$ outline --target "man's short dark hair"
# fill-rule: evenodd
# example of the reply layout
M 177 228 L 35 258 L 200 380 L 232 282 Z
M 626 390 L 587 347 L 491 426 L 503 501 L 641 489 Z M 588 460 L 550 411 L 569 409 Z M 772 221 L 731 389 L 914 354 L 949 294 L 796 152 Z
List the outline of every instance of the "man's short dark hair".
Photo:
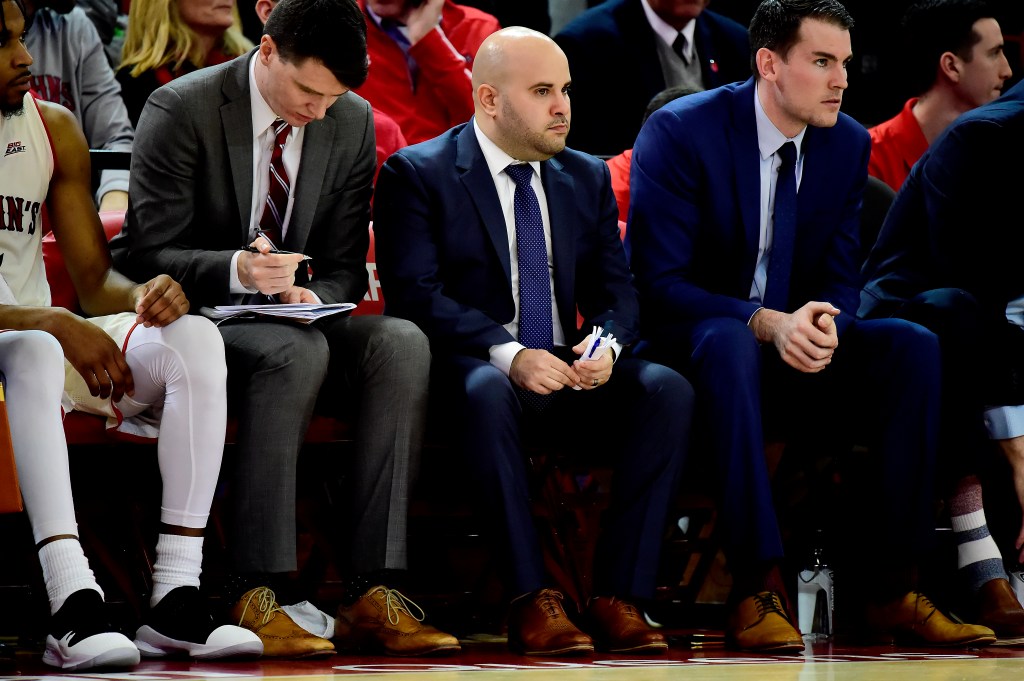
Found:
M 672 101 L 681 97 L 699 92 L 701 90 L 686 86 L 672 86 L 657 93 L 649 102 L 646 108 L 642 122 L 646 122 L 649 117 L 656 111 Z
M 25 20 L 25 31 L 29 30 L 30 23 L 30 19 L 26 10 L 23 0 L 11 0 L 19 10 Z M 2 9 L 0 9 L 0 33 L 6 35 L 8 32 L 8 28 L 4 17 Z M 4 2 L 9 0 L 0 0 L 0 5 Z
M 763 0 L 756 9 L 748 29 L 751 51 L 751 67 L 756 78 L 758 73 L 756 55 L 759 49 L 766 48 L 782 55 L 783 59 L 788 58 L 789 51 L 797 42 L 800 26 L 804 19 L 814 19 L 833 24 L 844 30 L 851 30 L 854 24 L 853 19 L 844 6 L 837 0 Z
M 935 84 L 940 55 L 950 51 L 965 61 L 970 61 L 973 55 L 973 48 L 982 38 L 972 27 L 979 19 L 994 18 L 994 13 L 989 5 L 982 0 L 922 0 L 910 6 L 904 15 L 902 23 L 905 45 L 901 52 L 909 57 L 907 76 L 913 95 L 922 94 Z
M 283 59 L 295 65 L 311 58 L 321 61 L 344 87 L 351 89 L 360 87 L 366 80 L 369 62 L 367 52 L 365 19 L 355 0 L 281 0 L 273 9 L 266 22 L 264 33 L 273 39 Z

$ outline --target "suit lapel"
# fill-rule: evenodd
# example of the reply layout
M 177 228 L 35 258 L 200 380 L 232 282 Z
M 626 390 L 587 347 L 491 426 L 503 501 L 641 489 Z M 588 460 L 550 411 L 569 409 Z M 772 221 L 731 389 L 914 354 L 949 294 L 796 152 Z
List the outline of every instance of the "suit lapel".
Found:
M 575 186 L 570 175 L 563 170 L 563 166 L 555 157 L 542 164 L 542 178 L 548 209 L 551 231 L 555 294 L 560 310 L 575 309 L 574 284 L 575 276 L 576 246 L 574 225 L 575 205 L 574 206 Z
M 327 170 L 329 153 L 334 147 L 337 122 L 330 115 L 320 120 L 311 122 L 305 126 L 301 160 L 295 187 L 293 205 L 284 242 L 285 250 L 304 251 Z M 351 161 L 346 154 L 341 155 Z
M 731 143 L 737 195 L 739 200 L 744 233 L 744 242 L 745 270 L 752 276 L 757 257 L 760 234 L 760 160 L 753 99 L 755 88 L 753 78 L 735 90 L 732 109 L 733 113 Z
M 504 218 L 493 179 L 476 137 L 473 124 L 469 122 L 458 135 L 456 165 L 460 173 L 460 178 L 476 208 L 486 231 L 502 265 L 506 280 L 511 293 L 511 269 L 508 237 Z
M 657 93 L 666 87 L 656 44 L 658 38 L 647 19 L 640 0 L 627 0 L 615 13 L 618 17 L 624 44 L 636 46 L 632 51 L 635 56 L 636 68 L 633 73 L 642 80 L 643 86 L 637 89 L 642 92 Z
M 249 229 L 253 188 L 252 184 L 253 172 L 253 136 L 251 107 L 248 74 L 250 52 L 248 56 L 237 58 L 226 73 L 222 91 L 228 101 L 220 108 L 222 125 L 227 145 L 232 184 L 234 189 L 240 222 L 241 244 L 247 244 L 249 240 Z

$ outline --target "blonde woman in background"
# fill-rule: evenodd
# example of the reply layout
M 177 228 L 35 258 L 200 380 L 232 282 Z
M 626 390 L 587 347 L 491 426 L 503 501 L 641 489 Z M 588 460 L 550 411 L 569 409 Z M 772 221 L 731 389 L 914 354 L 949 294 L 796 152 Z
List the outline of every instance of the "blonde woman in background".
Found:
M 129 12 L 128 28 L 117 78 L 121 85 L 123 97 L 133 124 L 137 125 L 139 116 L 148 97 L 154 90 L 178 77 L 204 67 L 226 62 L 252 49 L 253 45 L 242 33 L 235 0 L 133 0 Z

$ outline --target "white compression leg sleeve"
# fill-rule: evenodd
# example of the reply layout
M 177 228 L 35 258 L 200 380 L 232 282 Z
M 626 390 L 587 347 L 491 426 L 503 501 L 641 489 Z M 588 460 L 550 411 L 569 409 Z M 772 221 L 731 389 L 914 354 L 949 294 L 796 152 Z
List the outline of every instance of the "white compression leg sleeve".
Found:
M 204 528 L 207 522 L 221 465 L 226 425 L 226 371 L 223 341 L 216 327 L 208 319 L 187 315 L 166 327 L 137 327 L 130 336 L 125 355 L 134 379 L 135 396 L 121 399 L 117 406 L 126 417 L 138 414 L 151 406 L 162 407 L 158 448 L 158 460 L 163 483 L 161 521 L 166 524 L 194 528 Z
M 21 491 L 36 543 L 58 535 L 78 536 L 69 475 L 68 454 L 61 418 L 60 404 L 64 381 L 64 358 L 60 343 L 52 336 L 40 331 L 8 331 L 0 334 L 0 370 L 6 378 L 6 402 Z M 39 556 L 52 613 L 58 610 L 68 596 L 79 589 L 90 588 L 102 593 L 77 540 L 64 539 L 45 544 L 40 550 Z

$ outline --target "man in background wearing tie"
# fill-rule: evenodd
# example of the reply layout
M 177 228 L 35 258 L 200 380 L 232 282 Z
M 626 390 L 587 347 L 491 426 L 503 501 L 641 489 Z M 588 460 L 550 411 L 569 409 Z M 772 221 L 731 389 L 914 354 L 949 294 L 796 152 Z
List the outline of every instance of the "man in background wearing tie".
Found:
M 573 93 L 577 121 L 569 142 L 574 148 L 593 154 L 617 154 L 633 146 L 647 105 L 656 94 L 667 88 L 679 86 L 698 91 L 745 79 L 750 76 L 748 39 L 745 29 L 737 22 L 706 9 L 709 0 L 608 0 L 586 11 L 563 28 L 554 38 L 567 55 L 574 78 Z M 608 94 L 614 85 L 614 97 Z
M 483 42 L 474 69 L 475 118 L 435 139 L 396 152 L 381 170 L 374 210 L 378 266 L 390 313 L 415 321 L 429 336 L 434 358 L 432 391 L 453 423 L 449 430 L 478 483 L 479 497 L 500 528 L 511 602 L 507 635 L 512 650 L 531 655 L 579 654 L 601 648 L 615 652 L 662 652 L 667 646 L 663 636 L 648 626 L 635 606 L 653 596 L 664 521 L 675 492 L 688 441 L 693 389 L 673 370 L 631 357 L 628 347 L 636 338 L 638 305 L 619 236 L 616 208 L 605 163 L 564 147 L 570 124 L 568 64 L 560 49 L 545 35 L 517 26 L 496 33 Z M 523 442 L 526 431 L 542 441 L 585 450 L 588 461 L 611 459 L 615 466 L 610 505 L 595 554 L 593 596 L 586 607 L 586 635 L 566 617 L 562 596 L 545 570 L 531 514 Z M 600 357 L 582 358 L 593 325 L 600 325 L 618 338 Z M 577 309 L 585 322 L 577 331 Z
M 259 48 L 231 62 L 175 80 L 150 96 L 139 122 L 126 231 L 115 245 L 130 271 L 174 273 L 193 302 L 193 308 L 275 297 L 282 303 L 357 302 L 366 292 L 369 207 L 376 154 L 370 105 L 348 90 L 362 83 L 368 70 L 362 12 L 349 0 L 282 0 L 269 15 Z M 349 581 L 342 609 L 362 615 L 357 626 L 338 629 L 340 639 L 393 654 L 408 655 L 458 650 L 457 639 L 422 624 L 404 608 L 405 600 L 391 588 L 406 564 L 407 503 L 423 437 L 430 352 L 424 335 L 410 322 L 380 316 L 330 317 L 308 326 L 250 320 L 219 325 L 227 350 L 229 406 L 239 417 L 238 451 L 224 473 L 230 487 L 229 515 L 232 618 L 260 634 L 268 656 L 307 656 L 331 653 L 332 643 L 302 631 L 276 605 L 271 586 L 296 567 L 295 508 L 296 460 L 317 399 L 332 413 L 357 411 L 356 446 L 348 488 L 352 552 L 344 568 Z M 303 253 L 311 256 L 311 276 L 302 262 Z
M 934 527 L 932 490 L 939 410 L 939 352 L 936 338 L 923 328 L 899 319 L 857 323 L 859 215 L 869 153 L 868 133 L 840 111 L 851 52 L 851 17 L 837 0 L 763 0 L 749 25 L 755 76 L 749 81 L 678 99 L 653 114 L 639 136 L 633 155 L 631 211 L 628 240 L 653 357 L 667 357 L 694 381 L 710 448 L 717 458 L 725 548 L 734 580 L 726 636 L 731 646 L 754 650 L 801 650 L 804 644 L 788 613 L 780 568 L 784 555 L 765 456 L 763 426 L 793 442 L 808 442 L 818 454 L 851 441 L 869 445 L 878 464 L 847 510 L 851 521 L 836 543 L 848 547 L 838 570 L 849 625 L 858 621 L 865 637 L 896 636 L 918 644 L 992 643 L 991 629 L 952 623 L 913 587 L 913 568 Z

